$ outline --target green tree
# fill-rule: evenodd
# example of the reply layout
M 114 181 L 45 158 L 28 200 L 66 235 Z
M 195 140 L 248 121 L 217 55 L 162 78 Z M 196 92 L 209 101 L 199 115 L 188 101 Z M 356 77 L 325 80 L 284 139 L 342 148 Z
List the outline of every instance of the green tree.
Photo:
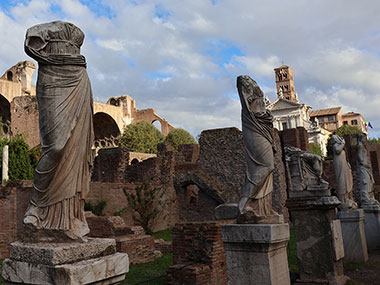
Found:
M 320 156 L 322 157 L 323 155 L 320 145 L 318 143 L 312 142 L 314 143 L 309 143 L 309 152 Z
M 131 124 L 125 127 L 124 132 L 120 137 L 120 146 L 126 147 L 131 151 L 135 152 L 150 153 L 157 153 L 157 144 L 164 141 L 164 137 L 159 130 L 156 129 L 153 125 L 143 121 L 133 124 Z
M 134 211 L 133 218 L 136 222 L 142 226 L 148 234 L 152 234 L 152 228 L 155 224 L 158 216 L 162 212 L 167 201 L 163 200 L 163 196 L 164 192 L 162 187 L 158 187 L 150 188 L 146 183 L 142 186 L 137 186 L 135 194 L 133 193 L 129 193 L 123 188 L 123 192 L 127 198 L 128 202 L 128 207 L 121 210 L 119 213 L 123 212 L 128 209 Z
M 9 143 L 9 180 L 29 179 L 33 179 L 34 173 L 34 169 L 32 165 L 31 166 L 31 161 L 29 149 L 29 145 L 26 143 L 21 135 L 15 135 Z
M 170 143 L 174 150 L 178 150 L 178 146 L 182 144 L 196 144 L 196 142 L 194 138 L 190 133 L 183 129 L 179 128 L 174 128 L 176 129 L 172 129 L 166 137 L 164 141 Z
M 380 137 L 376 138 L 372 138 L 368 140 L 368 142 L 380 144 Z
M 347 125 L 343 125 L 334 132 L 334 134 L 339 135 L 337 136 L 343 137 L 344 135 L 348 135 L 364 133 L 356 126 Z

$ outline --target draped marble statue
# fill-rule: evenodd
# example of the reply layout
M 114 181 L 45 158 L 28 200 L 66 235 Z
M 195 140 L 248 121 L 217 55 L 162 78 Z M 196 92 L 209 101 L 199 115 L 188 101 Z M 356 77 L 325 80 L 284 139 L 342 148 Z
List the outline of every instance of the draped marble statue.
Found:
M 33 233 L 45 233 L 46 237 L 61 236 L 74 240 L 83 238 L 89 231 L 84 214 L 84 198 L 89 189 L 90 177 L 90 167 L 92 163 L 91 148 L 93 141 L 93 102 L 90 82 L 87 74 L 85 57 L 79 53 L 84 39 L 84 34 L 77 26 L 66 22 L 56 21 L 33 26 L 27 30 L 25 42 L 25 52 L 39 63 L 36 95 L 37 96 L 39 109 L 39 120 L 42 154 L 35 171 L 32 194 L 29 207 L 24 218 L 24 224 L 28 231 L 28 236 L 33 236 Z
M 357 134 L 357 169 L 359 177 L 360 183 L 360 198 L 361 206 L 374 206 L 378 207 L 379 203 L 374 197 L 373 189 L 374 179 L 372 173 L 371 165 L 369 159 L 367 150 L 364 144 L 366 141 L 366 134 Z
M 333 163 L 336 178 L 337 188 L 337 195 L 342 204 L 341 205 L 340 209 L 344 211 L 344 210 L 353 209 L 357 208 L 357 204 L 352 200 L 352 196 L 353 180 L 352 174 L 351 167 L 346 158 L 346 154 L 344 148 L 345 144 L 345 140 L 341 137 L 337 135 L 333 135 L 331 139 L 334 154 Z
M 269 223 L 267 217 L 278 217 L 277 213 L 273 211 L 272 206 L 273 176 L 274 165 L 273 142 L 272 132 L 273 130 L 273 118 L 271 112 L 265 109 L 265 106 L 263 93 L 255 81 L 248 76 L 244 75 L 237 78 L 237 87 L 242 107 L 241 115 L 242 123 L 243 140 L 247 166 L 242 196 L 238 205 L 239 217 L 238 222 Z

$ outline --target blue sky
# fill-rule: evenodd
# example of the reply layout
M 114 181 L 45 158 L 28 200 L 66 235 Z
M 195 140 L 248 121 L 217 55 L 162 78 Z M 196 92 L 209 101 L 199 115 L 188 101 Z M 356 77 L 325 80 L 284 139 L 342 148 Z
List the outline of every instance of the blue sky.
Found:
M 235 85 L 236 76 L 246 73 L 256 80 L 269 98 L 275 100 L 274 68 L 284 63 L 292 67 L 295 79 L 295 85 L 300 101 L 315 109 L 342 106 L 344 112 L 352 111 L 360 113 L 375 126 L 370 131 L 370 136 L 380 136 L 380 119 L 378 115 L 380 108 L 380 31 L 377 14 L 380 9 L 379 1 L 327 0 L 314 1 L 302 0 L 267 1 L 253 0 L 182 0 L 164 0 L 160 1 L 144 0 L 50 0 L 7 1 L 0 0 L 0 70 L 5 70 L 19 61 L 29 59 L 22 50 L 26 28 L 36 24 L 59 19 L 72 22 L 81 28 L 87 35 L 81 52 L 86 56 L 95 100 L 105 102 L 112 96 L 127 94 L 134 98 L 139 109 L 151 108 L 174 125 L 188 130 L 195 136 L 204 129 L 235 126 L 240 128 L 240 106 Z

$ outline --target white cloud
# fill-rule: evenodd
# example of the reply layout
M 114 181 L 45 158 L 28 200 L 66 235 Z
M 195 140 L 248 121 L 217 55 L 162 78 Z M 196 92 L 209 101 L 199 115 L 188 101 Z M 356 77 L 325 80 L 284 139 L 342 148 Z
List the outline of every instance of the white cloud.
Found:
M 6 14 L 0 6 L 0 63 L 0 70 L 5 70 L 17 62 L 28 58 L 23 51 L 23 43 L 26 29 L 38 23 L 60 19 L 70 21 L 79 26 L 87 34 L 82 50 L 87 59 L 94 96 L 104 102 L 110 97 L 128 94 L 135 99 L 139 108 L 153 107 L 163 117 L 176 126 L 183 127 L 196 135 L 203 129 L 227 126 L 240 126 L 240 108 L 235 85 L 236 75 L 249 74 L 257 81 L 266 94 L 273 100 L 275 96 L 274 68 L 283 62 L 293 68 L 299 99 L 316 109 L 332 106 L 342 106 L 345 111 L 358 111 L 376 127 L 370 134 L 380 136 L 380 121 L 376 118 L 380 105 L 380 35 L 377 18 L 380 2 L 372 1 L 361 2 L 352 0 L 322 1 L 286 0 L 279 5 L 277 1 L 241 0 L 237 1 L 217 0 L 213 6 L 212 1 L 196 0 L 127 1 L 121 0 L 110 0 L 97 2 L 110 7 L 112 18 L 100 15 L 77 0 L 32 0 L 12 7 Z M 211 42 L 227 42 L 241 52 L 236 53 L 226 50 L 225 58 L 220 59 L 209 52 Z M 51 11 L 52 4 L 58 7 L 59 16 Z

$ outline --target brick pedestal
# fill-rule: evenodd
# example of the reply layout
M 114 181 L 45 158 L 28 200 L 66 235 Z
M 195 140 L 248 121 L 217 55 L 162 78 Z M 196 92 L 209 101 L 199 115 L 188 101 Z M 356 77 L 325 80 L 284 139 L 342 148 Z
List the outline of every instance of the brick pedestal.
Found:
M 165 280 L 165 284 L 173 284 L 210 285 L 223 285 L 227 284 L 226 266 L 224 246 L 221 237 L 221 232 L 222 222 L 199 222 L 197 223 L 185 223 L 177 224 L 172 231 L 173 239 L 172 245 L 173 247 L 173 259 L 174 265 L 169 267 Z

